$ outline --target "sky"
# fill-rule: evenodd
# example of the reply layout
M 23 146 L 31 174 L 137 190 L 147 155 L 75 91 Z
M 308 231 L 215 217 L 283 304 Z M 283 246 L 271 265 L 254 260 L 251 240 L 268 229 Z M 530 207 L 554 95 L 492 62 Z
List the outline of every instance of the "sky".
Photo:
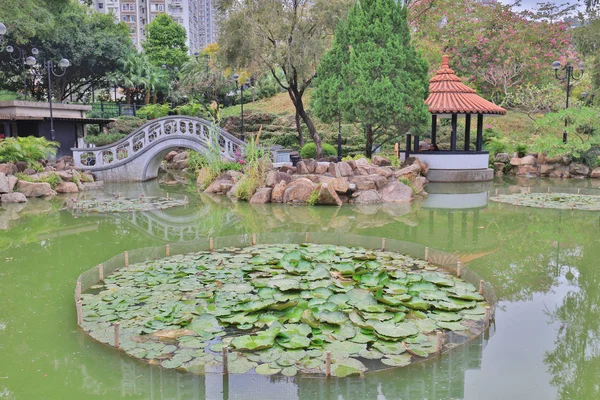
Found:
M 530 10 L 536 7 L 537 3 L 544 2 L 552 2 L 558 4 L 566 4 L 564 3 L 574 4 L 578 2 L 575 0 L 523 0 L 521 1 L 522 5 L 520 9 L 530 9 Z M 501 3 L 510 4 L 514 2 L 513 0 L 499 0 Z

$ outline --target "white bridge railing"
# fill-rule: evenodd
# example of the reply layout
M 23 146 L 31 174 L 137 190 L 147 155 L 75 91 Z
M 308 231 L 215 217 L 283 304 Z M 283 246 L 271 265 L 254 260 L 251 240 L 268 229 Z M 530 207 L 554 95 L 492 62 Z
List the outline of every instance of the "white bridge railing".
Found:
M 135 158 L 152 148 L 153 144 L 171 139 L 179 139 L 190 138 L 199 143 L 199 147 L 210 148 L 210 138 L 209 131 L 212 123 L 202 119 L 186 116 L 169 116 L 151 121 L 117 142 L 105 146 L 86 148 L 72 148 L 74 163 L 77 167 L 88 170 L 102 170 L 126 164 Z M 221 128 L 217 128 L 218 141 L 222 157 L 233 160 L 243 154 L 245 143 Z

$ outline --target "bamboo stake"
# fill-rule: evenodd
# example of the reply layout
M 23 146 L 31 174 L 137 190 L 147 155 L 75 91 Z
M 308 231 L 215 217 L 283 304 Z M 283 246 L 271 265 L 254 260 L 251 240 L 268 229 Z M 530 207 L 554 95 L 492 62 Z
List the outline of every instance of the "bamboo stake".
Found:
M 79 301 L 81 298 L 82 286 L 81 281 L 82 280 L 78 279 L 76 285 L 76 301 Z
M 496 197 L 498 194 L 498 190 L 496 187 L 495 192 Z
M 306 232 L 305 237 L 305 242 L 308 243 L 309 241 L 309 237 L 308 232 Z
M 578 192 L 576 193 L 580 194 L 580 188 L 578 188 Z
M 486 327 L 490 325 L 489 324 L 491 319 L 491 308 L 490 306 L 486 306 L 485 309 L 485 313 L 484 324 Z
M 80 300 L 78 300 L 76 304 L 77 318 L 77 322 L 78 326 L 82 326 L 83 322 L 83 316 L 82 305 L 82 301 Z
M 128 251 L 125 251 L 124 253 L 125 267 L 128 267 L 129 265 L 129 256 Z
M 459 277 L 460 278 L 462 274 L 462 264 L 459 260 L 457 263 L 457 277 Z
M 485 284 L 484 280 L 480 280 L 479 289 L 479 293 L 483 295 L 484 291 L 484 284 Z
M 120 338 L 119 336 L 120 324 L 121 323 L 117 322 L 115 323 L 114 324 L 114 347 L 119 348 L 120 346 Z
M 383 238 L 382 239 L 381 251 L 385 251 L 386 244 L 386 240 L 387 239 Z
M 214 241 L 212 237 L 210 237 L 209 240 L 209 251 L 212 252 L 214 251 Z
M 439 331 L 436 333 L 437 339 L 437 351 L 439 354 L 442 350 L 443 349 L 444 335 L 443 331 Z
M 223 346 L 222 349 L 223 370 L 223 374 L 227 375 L 228 373 L 228 346 Z
M 257 237 L 256 233 L 253 233 L 252 236 L 252 245 L 255 246 L 257 242 Z
M 170 255 L 170 246 L 168 243 L 166 246 L 166 257 L 169 257 Z
M 98 267 L 98 273 L 100 282 L 104 282 L 104 273 L 103 264 L 99 264 Z
M 425 247 L 425 261 L 429 262 L 429 247 Z
M 331 353 L 330 351 L 326 351 L 326 377 L 330 377 L 331 375 Z

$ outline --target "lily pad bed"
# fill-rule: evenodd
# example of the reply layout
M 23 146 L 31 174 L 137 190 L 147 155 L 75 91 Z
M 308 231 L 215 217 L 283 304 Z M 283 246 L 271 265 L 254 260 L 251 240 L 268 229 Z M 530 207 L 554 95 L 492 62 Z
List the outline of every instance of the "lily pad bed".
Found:
M 222 373 L 222 347 L 228 346 L 228 372 L 234 374 L 250 373 L 291 376 L 302 374 L 325 375 L 326 351 L 331 353 L 331 375 L 342 377 L 367 371 L 408 365 L 438 354 L 438 331 L 445 331 L 444 349 L 449 349 L 481 333 L 485 327 L 485 301 L 474 286 L 426 262 L 402 254 L 328 245 L 304 244 L 283 244 L 224 249 L 218 252 L 198 252 L 135 264 L 119 269 L 82 295 L 83 313 L 82 328 L 98 341 L 114 345 L 114 323 L 120 323 L 120 348 L 131 356 L 154 365 L 196 373 Z
M 491 201 L 506 203 L 522 206 L 542 208 L 563 209 L 590 210 L 596 211 L 600 209 L 600 196 L 560 193 L 521 193 L 517 194 L 500 195 L 490 198 Z
M 104 213 L 142 211 L 161 210 L 169 208 L 181 206 L 187 204 L 186 200 L 170 198 L 152 197 L 141 196 L 138 198 L 132 199 L 119 197 L 107 198 L 77 199 L 71 199 L 68 203 L 69 207 L 79 212 Z

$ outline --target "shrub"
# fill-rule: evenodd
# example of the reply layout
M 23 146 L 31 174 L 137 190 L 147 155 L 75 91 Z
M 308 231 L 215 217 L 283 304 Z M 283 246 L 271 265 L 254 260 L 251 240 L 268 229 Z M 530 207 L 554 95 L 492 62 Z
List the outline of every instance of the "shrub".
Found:
M 45 177 L 41 178 L 37 177 L 32 177 L 31 175 L 27 175 L 22 173 L 17 173 L 16 176 L 19 180 L 23 180 L 23 181 L 40 183 L 41 182 L 49 183 L 53 189 L 62 181 L 60 177 L 56 173 L 51 173 Z
M 318 200 L 320 188 L 320 186 L 319 186 L 313 190 L 307 200 L 307 204 L 312 206 L 316 204 Z
M 370 163 L 372 163 L 372 161 L 364 156 L 363 154 L 357 154 L 353 156 L 352 155 L 348 155 L 348 156 L 342 158 L 342 161 L 346 161 L 345 162 L 353 160 L 365 159 Z
M 110 144 L 118 141 L 126 137 L 128 135 L 114 132 L 116 133 L 104 134 L 90 135 L 86 136 L 85 141 L 90 144 L 98 146 L 102 146 Z
M 236 195 L 239 199 L 249 201 L 256 191 L 263 183 L 265 179 L 267 171 L 267 167 L 270 162 L 268 156 L 257 144 L 254 137 L 252 136 L 246 147 L 245 152 L 244 168 L 243 169 L 245 174 L 237 188 Z
M 316 146 L 314 142 L 306 143 L 302 148 L 300 152 L 301 158 L 306 159 L 315 158 L 316 154 Z M 337 155 L 337 150 L 331 145 L 326 143 L 322 143 L 323 157 L 333 156 Z
M 518 155 L 518 157 L 523 157 L 527 155 L 528 151 L 528 146 L 525 144 L 518 144 L 515 146 L 515 150 Z
M 137 111 L 137 117 L 145 119 L 154 119 L 166 116 L 169 114 L 170 108 L 170 104 L 149 104 L 144 106 Z
M 507 151 L 508 151 L 509 146 L 506 140 L 504 139 L 500 139 L 493 137 L 485 144 L 485 150 L 489 151 L 490 153 L 490 159 L 493 159 L 494 156 L 499 153 L 503 153 Z
M 202 104 L 196 103 L 189 103 L 175 108 L 174 111 L 179 115 L 183 115 L 195 117 L 198 117 L 202 115 L 204 110 Z
M 56 156 L 56 150 L 59 146 L 59 143 L 49 141 L 43 137 L 39 138 L 31 136 L 25 137 L 0 139 L 0 162 L 13 162 L 24 161 L 31 165 L 37 161 L 51 157 Z

